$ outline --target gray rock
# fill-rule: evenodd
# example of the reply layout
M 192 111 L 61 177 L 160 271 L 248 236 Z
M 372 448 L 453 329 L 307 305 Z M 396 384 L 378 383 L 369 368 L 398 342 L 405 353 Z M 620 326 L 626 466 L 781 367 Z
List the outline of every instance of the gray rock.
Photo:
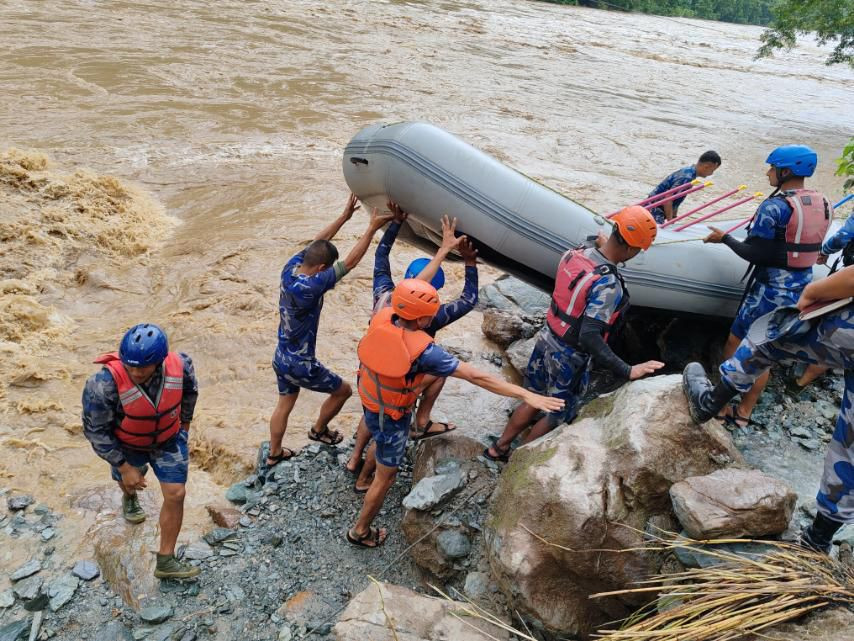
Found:
M 156 628 L 146 637 L 148 641 L 170 641 L 178 628 L 175 624 L 170 623 Z
M 292 641 L 293 637 L 293 633 L 291 627 L 287 622 L 280 629 L 278 635 L 278 641 Z
M 134 628 L 132 632 L 132 638 L 135 641 L 140 641 L 147 638 L 151 633 L 155 629 L 150 627 L 142 627 L 138 628 Z
M 35 612 L 41 612 L 48 606 L 49 598 L 47 594 L 41 591 L 35 598 L 24 601 L 23 606 L 26 611 Z M 36 620 L 34 618 L 34 626 Z
M 711 545 L 696 545 L 689 549 L 681 547 L 675 547 L 674 552 L 681 563 L 688 567 L 708 567 L 725 563 L 726 560 L 714 555 L 704 553 L 703 550 L 735 554 L 753 560 L 758 560 L 764 555 L 775 552 L 775 548 L 771 545 L 755 542 L 750 543 L 742 543 Z
M 40 536 L 43 541 L 48 541 L 54 537 L 56 533 L 55 529 L 51 527 L 47 527 L 41 532 Z
M 486 594 L 489 586 L 489 575 L 483 572 L 470 572 L 466 577 L 464 585 L 464 593 L 471 598 L 477 598 Z
M 233 485 L 227 490 L 225 495 L 226 499 L 236 504 L 243 504 L 247 502 L 248 498 L 252 493 L 243 482 L 238 482 Z
M 812 431 L 803 426 L 796 426 L 790 430 L 790 435 L 794 437 L 805 438 L 809 438 L 813 435 Z
M 7 506 L 9 510 L 14 511 L 24 510 L 25 509 L 34 502 L 33 497 L 28 495 L 19 495 L 21 496 L 7 497 Z
M 142 608 L 139 613 L 139 616 L 141 620 L 147 623 L 154 624 L 162 623 L 168 619 L 173 615 L 173 610 L 170 605 L 163 603 L 158 603 Z
M 39 504 L 33 508 L 33 513 L 37 515 L 44 515 L 49 513 L 50 511 L 49 507 L 43 504 Z
M 204 540 L 211 545 L 216 545 L 228 540 L 232 540 L 236 538 L 237 535 L 235 531 L 227 528 L 218 527 L 203 536 Z
M 404 499 L 403 504 L 405 508 L 426 511 L 431 509 L 460 490 L 466 483 L 465 475 L 458 468 L 448 473 L 422 478 Z
M 0 608 L 7 608 L 12 606 L 15 601 L 15 597 L 13 591 L 10 589 L 0 592 Z
M 14 593 L 21 599 L 25 601 L 35 599 L 40 595 L 43 582 L 43 578 L 39 576 L 34 576 L 18 581 L 12 588 Z
M 544 314 L 549 306 L 550 296 L 546 293 L 514 277 L 503 277 L 496 280 L 494 284 L 495 288 L 504 296 L 520 308 L 527 314 L 531 315 L 538 314 Z
M 532 352 L 536 343 L 537 337 L 535 336 L 528 339 L 517 341 L 513 343 L 506 349 L 506 353 L 511 365 L 521 374 L 524 374 Z
M 798 439 L 798 443 L 804 448 L 811 451 L 818 450 L 821 446 L 821 442 L 814 438 L 808 438 L 806 439 Z
M 253 523 L 252 518 L 251 520 L 248 516 L 244 516 L 240 518 L 239 523 L 242 527 L 250 527 Z
M 439 551 L 446 557 L 450 559 L 462 558 L 468 555 L 471 550 L 471 543 L 468 537 L 464 534 L 456 530 L 445 530 L 439 534 L 436 540 Z
M 119 621 L 111 621 L 99 630 L 93 640 L 94 641 L 133 641 L 133 637 L 130 631 Z
M 828 420 L 835 419 L 839 413 L 839 407 L 836 405 L 824 399 L 820 399 L 815 402 L 815 408 L 821 416 Z
M 72 574 L 85 581 L 89 581 L 100 576 L 100 571 L 98 566 L 94 561 L 88 560 L 78 560 L 75 564 L 72 570 Z
M 71 600 L 79 584 L 79 579 L 75 576 L 71 574 L 67 574 L 50 584 L 48 588 L 48 595 L 51 599 L 49 604 L 51 611 L 55 612 Z
M 38 572 L 42 569 L 41 562 L 36 559 L 32 559 L 14 571 L 9 577 L 12 582 L 18 581 L 34 574 Z
M 22 639 L 26 639 L 26 635 L 30 628 L 29 620 L 23 619 L 11 623 L 0 628 L 0 641 L 18 641 Z
M 199 540 L 188 546 L 184 553 L 184 558 L 191 560 L 203 560 L 213 556 L 214 552 L 210 545 L 203 540 Z

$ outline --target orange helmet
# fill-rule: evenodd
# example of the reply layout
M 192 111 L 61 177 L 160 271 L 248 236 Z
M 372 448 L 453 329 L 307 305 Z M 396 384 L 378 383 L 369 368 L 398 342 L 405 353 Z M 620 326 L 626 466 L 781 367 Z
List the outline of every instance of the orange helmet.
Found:
M 617 213 L 612 219 L 622 238 L 629 246 L 646 250 L 652 245 L 656 237 L 658 228 L 655 220 L 649 211 L 640 205 L 627 206 Z
M 404 319 L 411 320 L 427 316 L 432 317 L 437 313 L 440 303 L 436 289 L 430 283 L 417 279 L 404 279 L 397 284 L 392 294 L 391 304 L 395 314 Z

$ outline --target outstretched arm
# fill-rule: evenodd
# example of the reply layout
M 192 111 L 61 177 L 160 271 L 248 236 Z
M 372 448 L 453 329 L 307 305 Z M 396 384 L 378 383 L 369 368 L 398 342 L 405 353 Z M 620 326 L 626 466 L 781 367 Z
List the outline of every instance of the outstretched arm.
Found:
M 459 298 L 449 303 L 441 305 L 429 328 L 427 333 L 433 333 L 463 317 L 475 307 L 478 301 L 478 273 L 476 265 L 477 257 L 477 248 L 467 239 L 459 245 L 459 253 L 463 258 L 465 266 L 465 282 L 463 291 Z
M 375 254 L 373 277 L 373 291 L 376 298 L 380 293 L 392 290 L 394 286 L 389 259 L 391 249 L 396 239 L 402 224 L 407 219 L 407 214 L 396 203 L 390 202 L 387 205 L 394 217 L 386 229 L 376 249 Z
M 852 214 L 835 234 L 825 241 L 821 249 L 821 254 L 826 257 L 831 255 L 841 250 L 850 242 L 854 239 L 854 214 Z
M 352 270 L 358 264 L 365 254 L 376 231 L 380 229 L 385 223 L 392 219 L 393 215 L 390 213 L 384 213 L 380 214 L 378 209 L 374 208 L 371 215 L 367 228 L 354 247 L 352 248 L 343 262 L 345 267 L 348 272 Z
M 496 394 L 508 397 L 516 398 L 539 410 L 547 412 L 557 411 L 563 408 L 565 402 L 561 399 L 537 395 L 517 385 L 508 382 L 475 368 L 467 363 L 461 362 L 451 376 L 462 379 Z
M 361 207 L 357 203 L 357 198 L 355 194 L 351 193 L 348 199 L 344 209 L 341 215 L 333 221 L 317 234 L 314 240 L 324 240 L 331 241 L 333 237 L 337 234 L 340 229 L 352 216 L 355 211 Z
M 797 304 L 798 308 L 802 310 L 815 302 L 822 300 L 839 300 L 847 297 L 854 296 L 854 264 L 841 270 L 823 279 L 810 283 L 804 290 Z

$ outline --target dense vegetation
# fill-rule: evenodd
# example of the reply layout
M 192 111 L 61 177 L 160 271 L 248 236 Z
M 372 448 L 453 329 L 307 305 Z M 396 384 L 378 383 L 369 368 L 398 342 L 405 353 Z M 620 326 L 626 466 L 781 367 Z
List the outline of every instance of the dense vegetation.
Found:
M 768 25 L 772 16 L 771 7 L 776 0 L 546 0 L 562 4 L 580 5 L 597 8 L 640 12 L 661 15 L 691 17 L 746 24 Z

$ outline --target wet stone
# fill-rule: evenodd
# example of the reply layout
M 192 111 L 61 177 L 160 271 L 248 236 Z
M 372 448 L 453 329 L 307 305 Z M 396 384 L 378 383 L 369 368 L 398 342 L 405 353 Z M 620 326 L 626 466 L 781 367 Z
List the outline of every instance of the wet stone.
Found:
M 18 581 L 12 588 L 14 593 L 23 600 L 31 600 L 36 598 L 40 595 L 43 582 L 43 578 L 38 576 L 34 576 Z
M 439 551 L 446 557 L 450 559 L 466 557 L 470 552 L 472 547 L 469 538 L 460 532 L 453 530 L 445 530 L 439 534 L 436 540 Z
M 227 528 L 216 528 L 203 536 L 204 540 L 211 545 L 216 545 L 231 539 L 235 539 L 237 535 L 235 531 Z
M 161 623 L 170 618 L 173 614 L 173 610 L 171 606 L 166 604 L 154 604 L 141 609 L 139 613 L 139 618 L 146 623 L 155 624 Z
M 89 581 L 96 578 L 101 574 L 97 564 L 93 561 L 89 560 L 81 560 L 76 562 L 72 570 L 72 574 L 85 581 Z
M 25 509 L 34 502 L 33 497 L 28 495 L 18 495 L 20 496 L 8 497 L 7 500 L 7 506 L 9 510 L 14 511 L 24 510 Z
M 14 571 L 9 577 L 12 582 L 18 581 L 39 572 L 42 568 L 40 561 L 34 559 L 29 561 Z
M 79 585 L 79 579 L 75 576 L 70 574 L 64 576 L 50 584 L 48 591 L 48 595 L 50 598 L 50 609 L 55 612 L 71 600 Z
M 248 496 L 252 494 L 252 493 L 243 482 L 238 482 L 230 487 L 225 494 L 226 499 L 236 504 L 243 504 L 247 502 Z

